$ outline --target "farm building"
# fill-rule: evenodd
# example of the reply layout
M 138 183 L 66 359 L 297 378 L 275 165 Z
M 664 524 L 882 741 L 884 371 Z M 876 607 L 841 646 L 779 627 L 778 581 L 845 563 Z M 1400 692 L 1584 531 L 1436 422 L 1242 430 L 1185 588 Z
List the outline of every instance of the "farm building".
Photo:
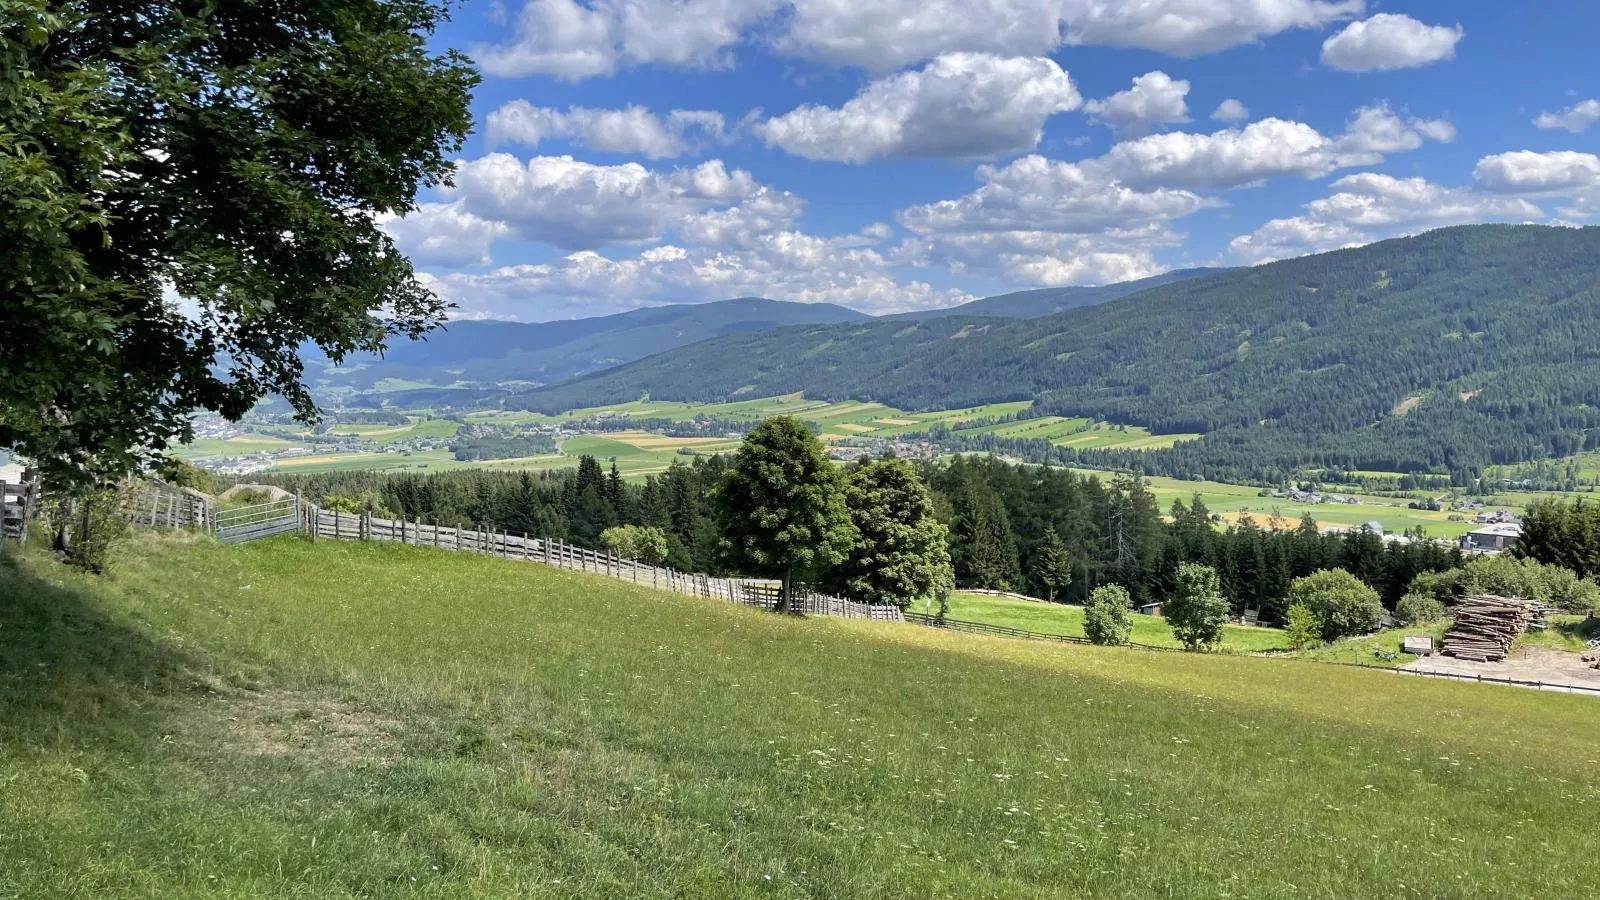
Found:
M 1162 614 L 1162 605 L 1158 602 L 1156 603 L 1149 603 L 1140 605 L 1137 610 L 1140 614 L 1160 617 Z
M 1462 536 L 1461 541 L 1462 549 L 1471 552 L 1499 552 L 1507 549 L 1515 543 L 1522 533 L 1522 525 L 1514 523 L 1499 523 L 1476 529 Z

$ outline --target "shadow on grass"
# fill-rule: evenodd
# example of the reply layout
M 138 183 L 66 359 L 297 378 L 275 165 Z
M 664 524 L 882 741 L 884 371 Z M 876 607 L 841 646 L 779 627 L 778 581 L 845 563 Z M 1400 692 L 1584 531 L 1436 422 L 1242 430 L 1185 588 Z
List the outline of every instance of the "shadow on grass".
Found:
M 26 564 L 0 565 L 0 745 L 9 749 L 148 740 L 157 710 L 152 708 L 164 697 L 207 690 L 192 659 L 177 649 L 159 643 L 133 625 L 110 614 L 90 593 L 48 583 L 29 572 Z
M 1553 628 L 1566 637 L 1584 642 L 1600 639 L 1600 618 L 1592 616 L 1573 622 L 1558 622 L 1553 624 Z

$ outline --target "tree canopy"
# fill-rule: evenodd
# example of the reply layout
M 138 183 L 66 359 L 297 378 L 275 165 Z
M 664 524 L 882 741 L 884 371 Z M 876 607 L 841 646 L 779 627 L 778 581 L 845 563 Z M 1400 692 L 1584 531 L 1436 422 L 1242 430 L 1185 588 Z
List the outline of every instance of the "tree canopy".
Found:
M 888 459 L 868 462 L 851 469 L 845 485 L 845 500 L 856 532 L 852 546 L 831 577 L 843 595 L 860 602 L 906 606 L 915 601 L 935 598 L 953 587 L 954 581 L 949 552 L 947 527 L 935 517 L 930 493 L 908 461 Z
M 827 568 L 844 560 L 857 536 L 845 503 L 842 472 L 829 461 L 818 438 L 797 418 L 782 416 L 766 419 L 746 436 L 716 494 L 725 558 L 737 569 L 783 581 L 783 602 L 787 607 L 796 581 L 814 582 Z
M 446 305 L 420 285 L 379 222 L 414 209 L 418 189 L 448 180 L 452 155 L 470 130 L 469 99 L 478 75 L 464 55 L 429 51 L 426 40 L 446 14 L 445 0 L 281 0 L 269 4 L 115 0 L 0 0 L 0 246 L 0 318 L 8 329 L 0 350 L 0 445 L 35 459 L 53 482 L 71 484 L 114 476 L 189 434 L 189 415 L 199 407 L 237 418 L 265 394 L 281 394 L 307 419 L 315 407 L 301 380 L 300 348 L 311 343 L 336 360 L 355 350 L 380 351 L 390 336 L 414 338 L 441 322 Z

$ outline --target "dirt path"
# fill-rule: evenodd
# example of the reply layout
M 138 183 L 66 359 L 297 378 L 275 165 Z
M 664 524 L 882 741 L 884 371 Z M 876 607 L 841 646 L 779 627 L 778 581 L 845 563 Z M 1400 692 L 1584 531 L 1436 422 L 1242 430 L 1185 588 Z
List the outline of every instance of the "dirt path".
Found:
M 1540 647 L 1529 647 L 1514 651 L 1512 656 L 1501 662 L 1479 663 L 1446 656 L 1421 657 L 1400 667 L 1409 671 L 1437 673 L 1539 682 L 1549 685 L 1564 685 L 1600 689 L 1600 671 L 1589 669 L 1579 658 L 1579 654 Z

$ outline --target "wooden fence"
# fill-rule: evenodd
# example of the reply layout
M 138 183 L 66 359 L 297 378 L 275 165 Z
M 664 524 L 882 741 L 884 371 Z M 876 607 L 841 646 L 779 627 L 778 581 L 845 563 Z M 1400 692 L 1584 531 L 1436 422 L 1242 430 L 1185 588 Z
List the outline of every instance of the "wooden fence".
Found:
M 127 518 L 135 524 L 156 527 L 180 528 L 208 526 L 213 508 L 211 499 L 201 492 L 177 487 L 156 481 L 146 481 L 129 490 L 123 501 Z
M 477 553 L 542 564 L 566 570 L 611 577 L 629 583 L 700 598 L 713 599 L 777 610 L 780 593 L 779 585 L 771 580 L 715 577 L 678 571 L 629 559 L 613 553 L 582 548 L 563 541 L 462 524 L 452 526 L 347 513 L 301 504 L 301 530 L 313 539 L 385 541 Z M 795 595 L 790 612 L 879 621 L 905 621 L 898 607 L 869 605 L 845 599 L 801 591 Z
M 36 509 L 39 497 L 38 479 L 30 470 L 18 481 L 8 482 L 0 479 L 0 555 L 4 554 L 7 542 L 25 542 L 28 523 Z

